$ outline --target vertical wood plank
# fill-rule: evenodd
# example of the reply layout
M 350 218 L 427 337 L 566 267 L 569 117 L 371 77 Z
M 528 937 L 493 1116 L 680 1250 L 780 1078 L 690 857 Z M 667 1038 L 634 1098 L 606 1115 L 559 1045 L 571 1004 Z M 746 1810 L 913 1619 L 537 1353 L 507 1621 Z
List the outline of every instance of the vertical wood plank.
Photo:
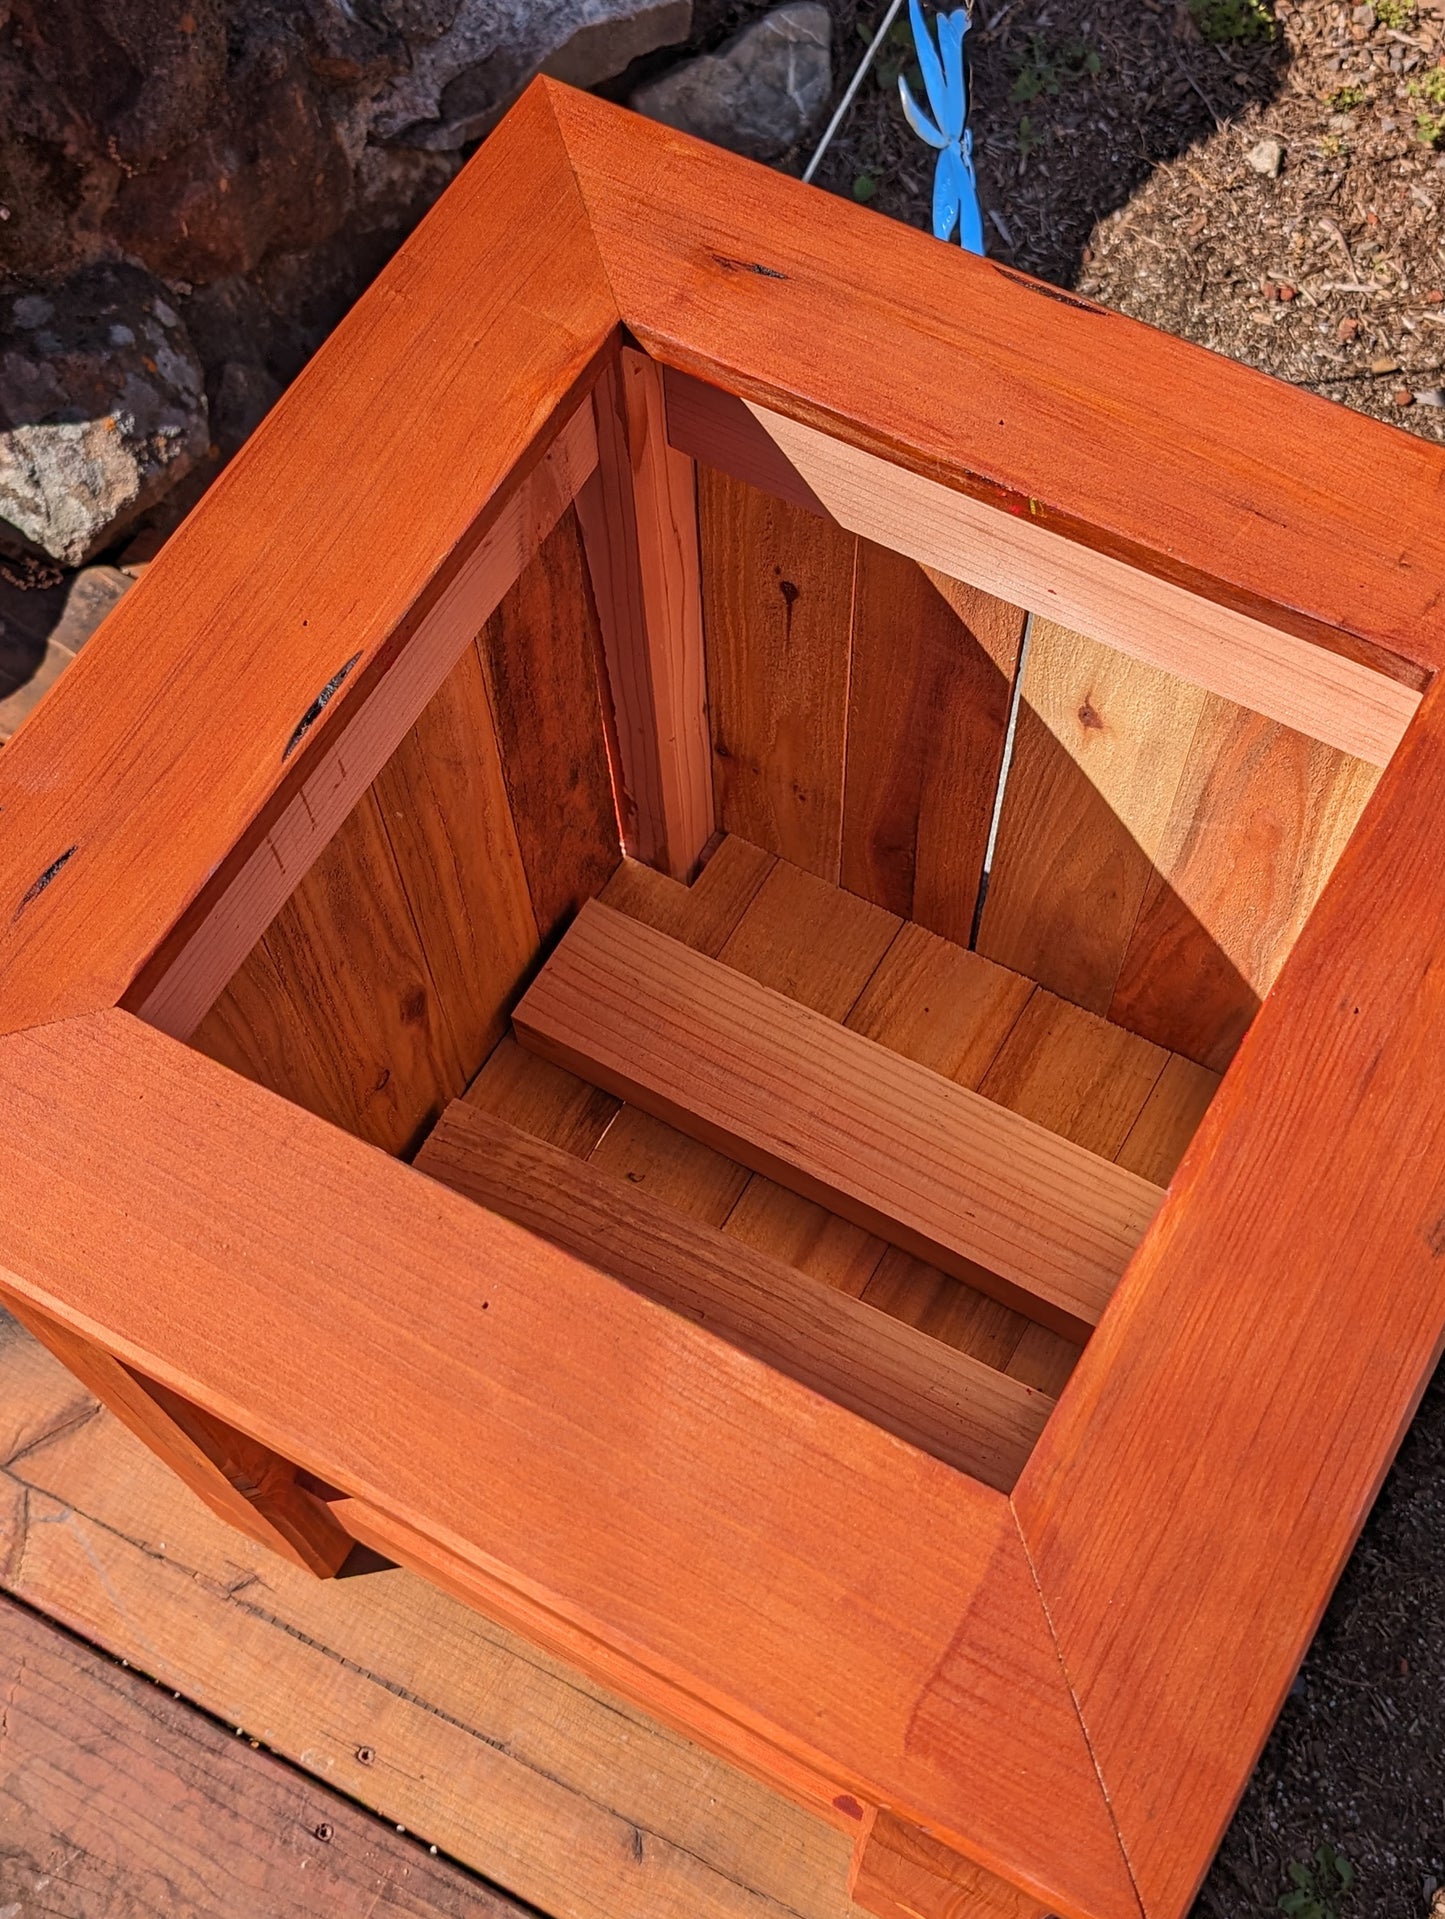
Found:
M 624 348 L 618 364 L 605 369 L 594 390 L 599 462 L 576 502 L 605 652 L 615 731 L 625 842 L 631 856 L 684 881 L 691 876 L 714 829 L 694 462 L 669 444 L 662 372 L 646 355 Z
M 436 987 L 372 788 L 367 793 L 301 883 L 192 1039 L 197 1049 L 394 1155 L 412 1149 L 448 1100 L 460 1093 L 469 1076 Z
M 837 525 L 704 467 L 698 473 L 705 631 L 718 825 L 833 883 L 840 875 L 854 539 Z
M 354 1543 L 321 1499 L 296 1483 L 295 1468 L 267 1448 L 165 1388 L 142 1377 L 106 1351 L 59 1324 L 29 1302 L 6 1297 L 6 1305 L 15 1318 L 223 1521 L 306 1570 L 326 1578 L 338 1570 Z
M 1035 620 L 1025 673 L 1014 753 L 1000 823 L 999 839 L 978 941 L 978 951 L 1093 1012 L 1106 1013 L 1171 812 L 1200 714 L 1208 696 L 1165 673 L 1043 620 Z
M 970 940 L 1006 732 L 1010 696 L 1025 620 L 1023 612 L 978 590 L 958 585 L 947 600 L 914 560 L 860 539 L 855 583 L 842 854 L 842 883 L 847 889 L 965 946 Z
M 476 648 L 469 647 L 374 784 L 378 807 L 433 981 L 466 1075 L 476 1071 L 503 1033 L 509 1009 L 538 950 L 538 935 L 520 850 L 508 803 L 496 732 Z
M 1380 769 L 1214 696 L 1208 698 L 1110 1003 L 1109 1017 L 1216 1071 L 1227 1064 L 1301 928 L 1379 777 Z
M 485 627 L 478 644 L 499 736 L 506 785 L 538 930 L 544 944 L 551 942 L 584 901 L 598 893 L 621 860 L 620 835 L 608 762 L 600 680 L 601 642 L 575 510 L 566 512 Z

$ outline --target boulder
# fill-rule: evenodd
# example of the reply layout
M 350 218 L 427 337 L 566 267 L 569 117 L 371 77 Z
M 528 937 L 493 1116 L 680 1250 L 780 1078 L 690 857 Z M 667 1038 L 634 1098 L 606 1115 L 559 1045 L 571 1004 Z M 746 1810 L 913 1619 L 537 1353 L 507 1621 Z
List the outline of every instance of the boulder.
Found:
M 159 282 L 139 267 L 101 264 L 40 291 L 12 293 L 0 300 L 0 543 L 15 552 L 40 552 L 68 566 L 79 566 L 110 543 L 205 456 L 210 442 L 203 372 L 183 325 Z
M 629 104 L 647 116 L 758 160 L 775 160 L 817 128 L 831 92 L 831 19 L 827 8 L 813 0 L 793 0 L 737 34 L 716 51 L 691 60 L 634 90 Z

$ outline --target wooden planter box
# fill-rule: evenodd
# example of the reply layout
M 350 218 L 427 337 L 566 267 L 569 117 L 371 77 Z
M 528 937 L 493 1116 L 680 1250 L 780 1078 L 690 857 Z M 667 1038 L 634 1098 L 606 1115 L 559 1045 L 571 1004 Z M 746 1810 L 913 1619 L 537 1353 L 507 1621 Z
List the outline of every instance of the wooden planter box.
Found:
M 856 1901 L 874 1914 L 1175 1918 L 1188 1906 L 1439 1349 L 1445 1314 L 1445 707 L 1426 689 L 1445 650 L 1445 460 L 1439 451 L 594 100 L 535 84 L 0 759 L 0 1294 L 218 1513 L 325 1575 L 360 1541 L 461 1594 L 853 1833 Z M 988 849 L 1015 680 L 1021 691 L 1000 818 Z

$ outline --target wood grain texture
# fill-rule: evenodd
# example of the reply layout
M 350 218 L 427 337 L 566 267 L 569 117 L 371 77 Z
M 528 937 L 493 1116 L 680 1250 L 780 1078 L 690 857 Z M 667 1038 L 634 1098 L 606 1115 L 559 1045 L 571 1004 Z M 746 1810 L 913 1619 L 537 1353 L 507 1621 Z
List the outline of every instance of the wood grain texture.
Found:
M 685 1213 L 670 1206 L 649 1180 L 620 1180 L 602 1168 L 600 1153 L 580 1168 L 557 1149 L 459 1102 L 444 1115 L 416 1161 L 418 1170 L 607 1270 L 830 1399 L 989 1485 L 1010 1490 L 1052 1406 L 1052 1401 L 783 1263 L 701 1223 L 692 1193 Z
M 619 325 L 575 178 L 545 95 L 538 92 L 402 248 L 108 621 L 5 750 L 0 796 L 7 824 L 0 921 L 0 1031 L 115 1002 L 190 911 L 203 918 L 400 656 L 584 393 Z M 346 449 L 345 487 L 317 448 Z M 350 662 L 350 670 L 322 711 L 316 702 Z
M 724 965 L 834 1021 L 842 1021 L 901 930 L 897 917 L 781 859 L 768 873 L 717 955 Z
M 717 955 L 775 864 L 775 857 L 739 838 L 728 836 L 719 845 L 691 886 L 684 886 L 636 862 L 626 859 L 599 895 L 603 902 L 710 955 Z
M 28 1302 L 12 1302 L 12 1309 L 28 1331 L 180 1479 L 212 1513 L 250 1538 L 315 1576 L 328 1577 L 339 1569 L 354 1544 L 322 1501 L 296 1482 L 296 1468 L 240 1431 L 138 1373 Z
M 593 901 L 582 913 L 515 1011 L 514 1026 L 524 1045 L 588 1078 L 912 1253 L 976 1283 L 982 1269 L 994 1295 L 1075 1336 L 1087 1334 L 1158 1202 L 1159 1190 L 777 993 Z
M 982 592 L 963 590 L 955 609 L 915 563 L 865 539 L 859 541 L 854 600 L 846 784 L 841 875 L 843 886 L 966 947 L 971 937 L 1025 615 Z
M 1165 1203 L 1014 1496 L 1021 1523 L 1146 1909 L 1168 1919 L 1185 1911 L 1441 1347 L 1445 1292 L 1439 1255 L 1444 1143 L 1437 1103 L 1421 1097 L 1421 1074 L 1445 1032 L 1439 949 L 1445 934 L 1445 897 L 1435 826 L 1445 797 L 1445 709 L 1434 692 L 1375 796 L 1202 1125 Z
M 1045 1919 L 1046 1910 L 1039 1902 L 939 1845 L 925 1833 L 881 1810 L 867 1833 L 860 1838 L 849 1885 L 856 1902 L 881 1919 Z
M 631 855 L 680 879 L 690 878 L 713 831 L 711 748 L 707 714 L 695 477 L 692 462 L 669 444 L 661 369 L 637 351 L 625 348 L 594 387 L 599 455 L 597 471 L 577 499 L 605 652 L 617 744 L 625 846 Z
M 69 1919 L 227 1919 L 241 1908 L 258 1919 L 364 1919 L 379 1909 L 400 1919 L 522 1919 L 522 1907 L 260 1750 L 6 1598 L 0 1598 L 0 1694 L 6 1701 L 6 1736 L 0 1748 L 0 1898 L 21 1914 L 36 1900 Z
M 0 1179 L 47 1189 L 47 1220 L 6 1212 L 0 1230 L 5 1285 L 61 1320 L 221 1418 L 244 1420 L 264 1443 L 421 1538 L 491 1611 L 632 1697 L 836 1808 L 886 1801 L 992 1870 L 1009 1871 L 1070 1919 L 1135 1914 L 1133 1895 L 1007 1502 L 563 1253 L 120 1013 L 9 1036 L 1 1058 Z M 1019 1823 L 1044 1792 L 1057 1810 L 1026 1861 L 1013 1857 Z M 383 1402 L 406 1415 L 377 1420 Z
M 1436 445 L 1402 448 L 1382 427 L 1151 330 L 1085 301 L 1067 300 L 1000 263 L 937 253 L 922 237 L 841 201 L 822 210 L 790 181 L 722 168 L 708 146 L 653 123 L 640 132 L 607 104 L 548 85 L 548 91 L 624 321 L 648 352 L 671 365 L 1063 537 L 1067 541 L 1368 664 L 1434 667 L 1443 644 L 1428 583 L 1445 567 L 1445 545 L 1434 512 L 1445 456 Z M 1120 488 L 1120 473 L 1148 474 L 1147 483 Z M 1161 391 L 1172 395 L 1167 419 L 1153 405 Z
M 717 817 L 720 826 L 836 884 L 840 859 L 854 550 L 856 542 L 831 523 L 706 468 L 698 476 L 704 614 Z
M 831 517 L 798 472 L 765 431 L 743 400 L 722 388 L 710 386 L 668 366 L 662 366 L 669 442 L 697 461 L 825 518 Z
M 0 1510 L 0 1585 L 344 1793 L 547 1912 L 582 1919 L 672 1919 L 679 1911 L 714 1919 L 846 1919 L 847 1838 L 587 1681 L 581 1674 L 404 1571 L 319 1583 L 211 1517 L 143 1447 L 93 1404 L 65 1370 L 0 1316 Z
M 143 968 L 125 996 L 126 1006 L 174 1037 L 188 1038 L 261 934 L 372 782 L 415 736 L 444 681 L 460 673 L 473 641 L 597 462 L 590 402 L 577 407 L 538 463 L 504 499 L 487 533 L 419 622 L 365 704 L 340 734 L 331 734 L 304 779 L 256 843 L 227 862 Z
M 601 696 L 601 639 L 575 511 L 565 515 L 484 628 L 478 643 L 500 739 L 503 770 L 536 920 L 544 941 L 552 940 L 582 901 L 598 892 L 621 860 L 620 829 L 612 790 Z
M 196 1049 L 390 1153 L 411 1151 L 445 1104 L 465 1087 L 469 1071 L 441 999 L 374 792 L 368 792 L 192 1037 Z

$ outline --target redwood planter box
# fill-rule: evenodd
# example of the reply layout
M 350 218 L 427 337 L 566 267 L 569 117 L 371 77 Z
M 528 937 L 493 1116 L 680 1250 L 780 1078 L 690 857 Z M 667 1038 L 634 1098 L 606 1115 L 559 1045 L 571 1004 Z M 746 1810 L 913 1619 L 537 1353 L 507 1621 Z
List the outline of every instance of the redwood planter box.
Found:
M 361 1541 L 458 1592 L 854 1834 L 855 1900 L 875 1914 L 1176 1918 L 1188 1906 L 1439 1349 L 1444 1312 L 1445 710 L 1428 687 L 1445 649 L 1445 455 L 1387 429 L 564 88 L 535 84 L 0 758 L 0 1295 L 216 1512 L 323 1575 Z

